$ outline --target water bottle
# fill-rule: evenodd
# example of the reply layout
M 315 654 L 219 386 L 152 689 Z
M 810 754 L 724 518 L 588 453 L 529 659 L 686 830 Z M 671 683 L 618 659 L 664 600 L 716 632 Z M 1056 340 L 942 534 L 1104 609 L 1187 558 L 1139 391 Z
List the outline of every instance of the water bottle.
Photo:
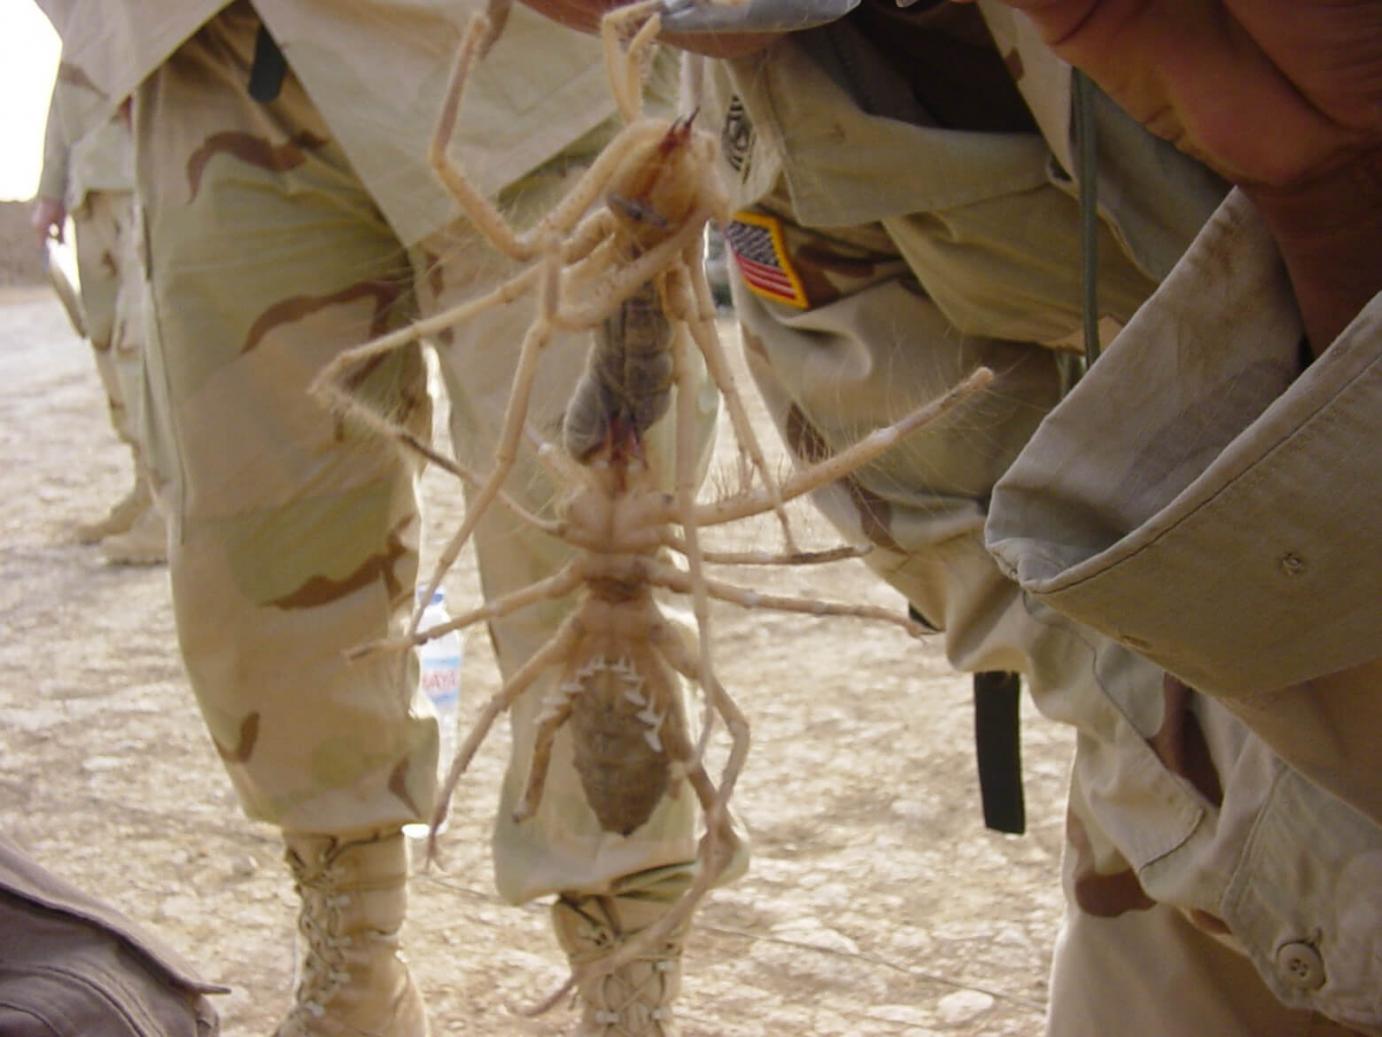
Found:
M 457 746 L 459 716 L 459 698 L 463 648 L 462 638 L 458 631 L 451 631 L 421 644 L 417 650 L 420 672 L 416 708 L 421 712 L 430 711 L 437 719 L 439 731 L 438 780 L 444 780 Z M 444 590 L 438 587 L 424 609 L 419 626 L 421 632 L 451 621 L 446 608 Z M 404 827 L 405 835 L 416 838 L 425 837 L 428 829 L 426 824 L 411 824 Z M 419 602 L 426 589 L 419 586 Z

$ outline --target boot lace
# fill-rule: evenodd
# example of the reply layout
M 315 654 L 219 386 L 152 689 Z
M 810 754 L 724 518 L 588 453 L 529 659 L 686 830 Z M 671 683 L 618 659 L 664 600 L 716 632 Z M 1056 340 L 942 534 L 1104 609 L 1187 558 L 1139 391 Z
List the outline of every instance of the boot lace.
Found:
M 332 999 L 350 979 L 347 956 L 353 944 L 353 937 L 340 931 L 342 915 L 351 898 L 339 890 L 340 872 L 331 862 L 307 862 L 292 853 L 290 861 L 301 906 L 297 927 L 300 945 L 295 986 L 295 1004 L 279 1030 L 277 1037 L 310 1037 L 312 1025 L 323 1017 Z

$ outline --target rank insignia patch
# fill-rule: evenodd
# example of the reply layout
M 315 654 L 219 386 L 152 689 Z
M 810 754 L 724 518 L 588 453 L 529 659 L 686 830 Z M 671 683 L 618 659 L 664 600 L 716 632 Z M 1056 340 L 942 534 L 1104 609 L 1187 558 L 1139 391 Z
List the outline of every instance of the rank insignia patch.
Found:
M 724 236 L 748 288 L 758 296 L 801 309 L 809 309 L 810 304 L 800 280 L 787 255 L 780 220 L 761 212 L 739 211 L 725 229 Z
M 747 177 L 754 140 L 754 129 L 742 101 L 738 96 L 733 96 L 728 107 L 721 133 L 721 151 L 727 163 L 743 177 Z

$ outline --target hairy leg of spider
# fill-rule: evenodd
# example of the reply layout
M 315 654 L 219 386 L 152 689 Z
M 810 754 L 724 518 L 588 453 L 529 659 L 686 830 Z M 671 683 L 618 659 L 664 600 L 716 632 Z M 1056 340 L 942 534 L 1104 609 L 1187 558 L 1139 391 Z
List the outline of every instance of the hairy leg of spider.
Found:
M 725 810 L 750 749 L 750 729 L 747 719 L 716 678 L 700 685 L 715 712 L 724 719 L 731 738 L 731 751 L 721 774 L 719 789 L 712 808 L 707 807 L 707 826 L 712 822 L 723 823 L 727 816 Z M 689 680 L 695 680 L 696 661 L 686 647 L 669 628 L 665 626 L 650 633 L 656 648 L 670 666 Z M 703 758 L 705 737 L 704 731 L 692 759 L 698 767 Z
M 611 91 L 622 119 L 626 124 L 634 122 L 641 114 L 642 106 L 641 60 L 643 53 L 660 30 L 660 20 L 655 13 L 661 6 L 660 0 L 648 0 L 611 11 L 601 19 L 600 32 L 605 68 Z M 643 18 L 647 19 L 634 36 L 627 48 L 622 45 L 627 24 Z
M 463 630 L 479 622 L 503 617 L 542 601 L 558 598 L 570 593 L 581 585 L 583 578 L 577 561 L 572 561 L 550 577 L 537 581 L 509 594 L 487 602 L 478 608 L 470 610 L 447 622 L 397 638 L 380 639 L 354 648 L 347 652 L 347 659 L 355 661 L 383 652 L 402 652 L 453 631 Z
M 318 395 L 334 400 L 338 398 L 349 401 L 350 406 L 340 408 L 346 416 L 352 417 L 384 436 L 395 438 L 405 447 L 471 486 L 480 485 L 481 477 L 468 467 L 442 454 L 407 428 L 391 421 L 354 398 L 337 386 L 328 391 L 323 387 L 314 387 L 314 393 L 319 389 Z M 498 498 L 519 520 L 551 536 L 561 536 L 561 524 L 545 520 L 531 513 L 506 492 L 501 491 Z
M 709 614 L 709 599 L 700 549 L 698 530 L 691 518 L 694 513 L 697 492 L 695 436 L 695 393 L 691 391 L 691 378 L 688 369 L 688 344 L 684 334 L 675 334 L 672 343 L 672 378 L 676 388 L 675 500 L 686 548 L 689 590 L 699 638 L 699 671 L 695 679 L 704 687 L 713 682 L 712 641 Z
M 430 462 L 435 464 L 473 488 L 481 485 L 482 479 L 480 475 L 461 463 L 440 453 L 413 434 L 405 432 L 400 438 L 402 442 Z M 563 524 L 542 519 L 530 512 L 520 504 L 507 492 L 501 489 L 497 499 L 522 522 L 550 536 L 561 537 Z
M 537 460 L 558 486 L 578 486 L 588 478 L 584 468 L 553 443 L 543 439 L 529 427 L 524 429 Z
M 495 467 L 483 485 L 469 502 L 461 526 L 445 546 L 423 596 L 423 600 L 430 600 L 445 574 L 453 565 L 480 519 L 499 491 L 514 463 L 541 354 L 554 330 L 551 318 L 556 305 L 559 280 L 559 255 L 549 251 L 544 258 L 543 270 L 545 274 L 539 294 L 539 311 L 523 342 L 495 458 Z M 421 614 L 420 609 L 414 616 L 407 632 L 415 635 Z
M 856 605 L 805 598 L 763 594 L 720 581 L 706 579 L 704 584 L 710 597 L 748 609 L 767 609 L 820 616 L 844 616 L 885 622 L 899 626 L 914 636 L 921 636 L 928 631 L 923 626 L 908 619 L 903 613 L 873 606 Z M 688 593 L 693 585 L 686 573 L 668 565 L 656 563 L 648 567 L 649 582 L 683 594 Z
M 518 299 L 537 283 L 543 272 L 541 266 L 533 266 L 517 274 L 491 291 L 414 322 L 339 354 L 316 375 L 309 387 L 309 393 L 341 412 L 355 415 L 369 421 L 372 416 L 340 383 L 347 370 L 373 357 L 387 353 L 417 340 L 441 333 L 467 320 L 489 307 L 508 304 Z M 613 216 L 606 210 L 600 210 L 583 220 L 562 247 L 562 263 L 578 262 L 588 257 L 608 235 Z
M 572 711 L 571 698 L 561 686 L 551 692 L 554 697 L 542 714 L 535 734 L 528 778 L 522 800 L 513 815 L 513 820 L 520 823 L 535 815 L 540 804 L 550 763 L 551 753 L 557 732 L 569 717 Z
M 700 244 L 698 240 L 692 256 L 687 257 L 686 266 L 689 277 L 688 327 L 723 398 L 741 449 L 748 453 L 752 466 L 758 473 L 781 527 L 786 548 L 789 553 L 798 551 L 784 505 L 785 498 L 775 476 L 770 470 L 760 443 L 749 419 L 741 396 L 738 391 L 714 323 L 714 308 L 700 260 Z
M 905 436 L 936 420 L 987 387 L 993 379 L 993 371 L 981 366 L 943 395 L 917 409 L 891 425 L 878 429 L 836 454 L 791 476 L 782 486 L 783 500 L 787 501 L 828 485 L 879 457 Z M 755 490 L 696 507 L 695 523 L 702 527 L 717 525 L 768 512 L 776 506 L 773 500 L 765 491 Z M 676 514 L 669 509 L 668 520 L 674 519 Z
M 777 480 L 769 468 L 763 451 L 736 386 L 714 324 L 713 309 L 703 311 L 698 289 L 705 277 L 696 275 L 700 262 L 700 244 L 698 239 L 689 246 L 678 269 L 678 286 L 668 292 L 677 298 L 676 308 L 705 360 L 708 372 L 721 393 L 741 450 L 747 453 L 753 469 L 758 473 L 779 520 L 787 550 L 792 553 L 797 550 Z
M 492 203 L 470 183 L 463 170 L 450 159 L 448 150 L 459 115 L 465 88 L 475 62 L 482 54 L 481 46 L 499 30 L 484 13 L 474 15 L 463 37 L 429 149 L 429 162 L 469 217 L 498 250 L 515 259 L 525 261 L 535 257 L 545 233 L 552 228 L 565 234 L 580 220 L 594 202 L 613 168 L 632 144 L 665 131 L 665 127 L 654 121 L 643 121 L 638 127 L 629 126 L 610 143 L 553 212 L 536 227 L 522 235 L 514 231 Z
M 387 353 L 425 337 L 440 333 L 492 306 L 508 304 L 519 298 L 537 284 L 543 268 L 535 266 L 521 272 L 491 291 L 426 318 L 414 322 L 338 354 L 314 378 L 309 387 L 309 393 L 340 412 L 358 415 L 364 407 L 340 384 L 347 371 L 365 361 Z
M 687 244 L 701 236 L 709 209 L 697 208 L 675 234 L 626 264 L 608 269 L 616 260 L 610 252 L 598 251 L 563 277 L 563 299 L 579 293 L 588 298 L 584 305 L 568 305 L 555 315 L 554 324 L 564 330 L 583 330 L 593 328 L 613 313 L 621 303 L 639 290 L 643 284 L 679 261 L 679 254 Z
M 434 856 L 436 830 L 446 819 L 454 790 L 497 718 L 511 707 L 520 695 L 547 669 L 565 664 L 578 643 L 583 631 L 574 617 L 567 618 L 548 642 L 524 663 L 487 703 L 451 762 L 432 817 L 428 848 L 428 858 Z
M 562 201 L 532 230 L 521 235 L 511 227 L 493 203 L 471 184 L 463 169 L 450 160 L 448 149 L 460 111 L 465 87 L 483 42 L 490 32 L 489 20 L 482 12 L 473 18 L 463 38 L 429 149 L 430 164 L 473 223 L 499 251 L 516 260 L 526 261 L 536 257 L 545 234 L 554 229 L 562 234 L 569 232 L 597 199 L 612 170 L 624 157 L 630 147 L 665 133 L 666 124 L 655 120 L 642 120 L 627 127 L 615 137 Z
M 844 545 L 839 547 L 814 551 L 801 551 L 790 553 L 701 551 L 703 562 L 715 565 L 798 566 L 830 563 L 864 557 L 874 549 L 871 545 Z M 684 555 L 686 550 L 684 542 L 669 530 L 660 538 L 663 545 Z

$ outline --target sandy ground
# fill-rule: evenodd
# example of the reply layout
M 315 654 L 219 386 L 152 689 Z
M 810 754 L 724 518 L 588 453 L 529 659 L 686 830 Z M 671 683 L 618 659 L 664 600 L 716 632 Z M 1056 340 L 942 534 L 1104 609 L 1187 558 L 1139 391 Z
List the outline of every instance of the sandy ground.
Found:
M 735 801 L 755 844 L 748 877 L 709 898 L 690 941 L 680 1013 L 686 1037 L 1039 1034 L 1046 972 L 1061 906 L 1056 877 L 1070 737 L 1026 710 L 1024 740 L 1030 834 L 1020 838 L 989 833 L 982 827 L 974 772 L 969 681 L 950 673 L 936 646 L 880 626 L 724 609 L 717 613 L 720 675 L 752 721 L 755 744 Z M 217 1000 L 228 1035 L 269 1034 L 291 996 L 294 898 L 274 829 L 244 821 L 201 724 L 177 655 L 166 569 L 116 569 L 70 537 L 73 524 L 99 514 L 127 488 L 129 460 L 110 432 L 93 363 L 49 294 L 36 288 L 0 290 L 0 497 L 9 502 L 0 517 L 0 828 L 33 856 L 147 924 L 232 993 Z M 565 974 L 542 905 L 507 906 L 492 893 L 487 832 L 507 743 L 493 737 L 462 787 L 444 844 L 449 872 L 418 875 L 406 943 L 439 1035 L 558 1035 L 574 1018 L 564 1007 L 533 1021 L 509 1010 L 550 990 Z M 855 562 L 764 577 L 769 588 L 901 607 L 893 593 Z M 473 633 L 468 639 L 462 710 L 470 716 L 498 685 L 486 637 Z M 428 473 L 429 547 L 458 515 L 455 490 L 444 475 Z M 446 581 L 452 604 L 477 596 L 469 562 Z M 824 525 L 805 514 L 808 541 L 834 543 Z M 749 543 L 773 544 L 771 528 L 739 533 Z

